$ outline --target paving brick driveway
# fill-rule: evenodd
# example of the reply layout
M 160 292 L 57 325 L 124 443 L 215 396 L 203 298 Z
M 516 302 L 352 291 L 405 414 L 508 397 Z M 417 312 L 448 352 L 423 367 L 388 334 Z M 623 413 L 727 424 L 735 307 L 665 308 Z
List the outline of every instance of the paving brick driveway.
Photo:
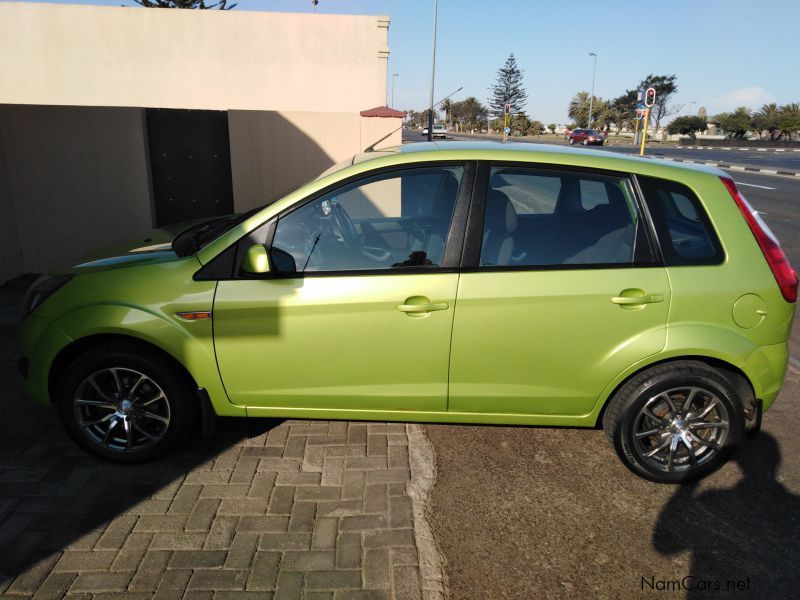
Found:
M 0 289 L 0 591 L 11 597 L 56 598 L 109 598 L 119 595 L 128 598 L 348 598 L 411 599 L 423 596 L 410 492 L 409 437 L 416 430 L 403 424 L 223 419 L 211 440 L 193 439 L 180 453 L 146 465 L 120 467 L 88 457 L 63 435 L 53 411 L 23 399 L 15 364 L 14 303 L 19 301 L 20 289 Z

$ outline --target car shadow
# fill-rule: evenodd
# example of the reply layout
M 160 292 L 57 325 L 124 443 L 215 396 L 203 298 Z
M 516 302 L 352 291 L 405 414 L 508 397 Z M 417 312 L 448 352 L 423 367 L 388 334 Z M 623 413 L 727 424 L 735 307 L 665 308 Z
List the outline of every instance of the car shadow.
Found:
M 744 474 L 733 488 L 700 490 L 702 484 L 697 482 L 680 486 L 661 511 L 653 535 L 653 546 L 661 555 L 669 556 L 688 551 L 691 555 L 689 572 L 678 577 L 656 574 L 643 577 L 643 589 L 686 591 L 688 599 L 742 593 L 767 598 L 794 597 L 800 584 L 800 496 L 791 492 L 778 480 L 777 473 L 781 460 L 780 448 L 776 438 L 763 432 L 754 440 L 747 443 L 734 458 Z
M 63 432 L 55 410 L 35 403 L 23 395 L 23 381 L 16 370 L 16 311 L 7 310 L 0 314 L 0 593 L 4 592 L 17 576 L 36 567 L 49 570 L 63 550 L 89 550 L 95 547 L 110 522 L 126 514 L 167 514 L 181 503 L 194 503 L 181 486 L 193 470 L 204 465 L 205 469 L 227 471 L 234 468 L 243 445 L 264 445 L 264 436 L 282 420 L 232 418 L 220 419 L 214 436 L 204 439 L 195 433 L 180 450 L 162 459 L 140 465 L 120 466 L 94 458 L 82 451 Z M 7 307 L 16 303 L 20 295 L 19 290 L 0 288 L 0 305 Z

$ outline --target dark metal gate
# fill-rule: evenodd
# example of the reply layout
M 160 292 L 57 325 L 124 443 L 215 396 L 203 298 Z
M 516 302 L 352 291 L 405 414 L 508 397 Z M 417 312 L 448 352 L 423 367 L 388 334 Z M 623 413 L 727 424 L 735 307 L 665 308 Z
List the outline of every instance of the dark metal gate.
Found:
M 156 223 L 159 227 L 187 220 L 233 213 L 233 199 L 227 112 L 221 111 L 162 109 L 147 109 L 146 114 Z

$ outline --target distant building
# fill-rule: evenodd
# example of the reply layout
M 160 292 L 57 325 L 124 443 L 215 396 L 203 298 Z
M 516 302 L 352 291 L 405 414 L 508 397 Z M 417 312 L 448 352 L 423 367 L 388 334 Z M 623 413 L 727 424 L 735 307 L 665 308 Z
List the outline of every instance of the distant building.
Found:
M 197 217 L 238 212 L 272 201 L 293 187 L 400 127 L 401 116 L 378 111 L 378 116 L 361 116 L 361 112 L 386 104 L 389 17 L 227 11 L 177 10 L 28 3 L 0 3 L 0 283 L 23 272 L 44 272 L 111 243 L 134 236 L 153 227 Z M 400 144 L 399 130 L 377 147 Z

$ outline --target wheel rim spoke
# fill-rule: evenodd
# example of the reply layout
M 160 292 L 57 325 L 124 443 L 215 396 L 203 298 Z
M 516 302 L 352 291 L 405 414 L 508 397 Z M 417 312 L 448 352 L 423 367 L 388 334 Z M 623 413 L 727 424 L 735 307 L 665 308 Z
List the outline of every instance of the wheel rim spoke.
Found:
M 634 435 L 638 438 L 642 438 L 651 437 L 662 433 L 665 431 L 661 428 L 657 428 L 659 429 L 654 429 L 642 432 L 639 432 Z
M 166 398 L 164 394 L 162 393 L 160 394 L 159 394 L 155 397 L 146 401 L 142 402 L 134 401 L 134 404 L 138 406 L 144 407 L 154 403 L 155 402 Z
M 728 429 L 728 423 L 724 421 L 717 422 L 694 422 L 690 423 L 690 428 L 694 430 L 695 429 L 720 428 Z
M 76 399 L 76 403 L 114 411 L 116 410 L 116 405 L 103 401 L 92 400 L 88 399 L 80 398 Z
M 678 445 L 680 439 L 678 435 L 671 435 L 670 446 L 667 459 L 667 471 L 671 472 L 673 469 L 673 464 Z
M 713 450 L 717 450 L 721 447 L 718 443 L 712 440 L 706 440 L 696 435 L 690 431 L 687 431 L 687 434 L 692 441 L 702 446 L 707 447 Z
M 692 388 L 684 404 L 682 409 L 682 413 L 688 418 L 690 408 L 698 391 L 698 388 Z
M 655 448 L 648 452 L 644 454 L 644 456 L 650 458 L 654 456 L 661 451 L 668 447 L 671 442 L 671 439 L 668 435 L 661 444 Z
M 83 428 L 91 427 L 105 422 L 115 417 L 117 413 L 111 413 L 106 416 L 100 419 L 92 421 L 87 421 L 79 423 L 80 427 Z
M 700 413 L 696 415 L 693 415 L 693 420 L 700 420 L 705 418 L 711 411 L 713 409 L 719 404 L 719 402 L 716 397 L 712 397 L 708 404 L 704 407 Z
M 161 422 L 166 425 L 170 424 L 169 423 L 169 419 L 156 414 L 145 411 L 141 413 L 142 417 L 154 420 Z

